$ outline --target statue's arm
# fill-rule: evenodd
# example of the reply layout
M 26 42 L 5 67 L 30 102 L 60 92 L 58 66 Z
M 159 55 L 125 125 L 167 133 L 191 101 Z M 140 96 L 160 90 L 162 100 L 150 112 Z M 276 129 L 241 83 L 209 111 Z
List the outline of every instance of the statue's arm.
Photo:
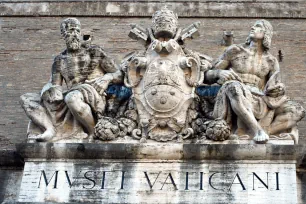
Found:
M 226 81 L 231 80 L 236 80 L 241 81 L 239 77 L 231 68 L 231 56 L 240 50 L 236 45 L 233 45 L 228 48 L 218 59 L 214 64 L 212 69 L 205 72 L 205 75 L 204 82 L 209 84 L 216 83 L 222 84 Z
M 268 80 L 265 86 L 265 94 L 268 96 L 272 97 L 276 97 L 281 96 L 285 94 L 285 86 L 281 81 L 280 71 L 279 64 L 276 58 L 274 57 L 273 57 L 271 66 L 270 67 L 270 71 L 268 76 Z
M 101 56 L 100 66 L 103 70 L 105 74 L 102 78 L 103 78 L 103 80 L 108 82 L 108 84 L 111 83 L 116 83 L 114 84 L 122 83 L 123 81 L 123 74 L 121 70 L 120 71 L 119 66 L 115 61 L 115 60 L 102 50 L 103 54 Z
M 63 82 L 63 78 L 60 71 L 61 69 L 61 58 L 59 54 L 54 60 L 53 64 L 52 64 L 50 81 L 44 86 L 41 92 L 41 99 L 45 102 L 52 103 L 56 101 L 60 101 L 63 100 L 62 87 Z
M 57 56 L 57 58 L 56 56 L 52 65 L 51 76 L 51 80 L 50 78 L 52 85 L 57 85 L 61 86 L 63 83 L 63 78 L 61 74 L 61 56 Z
M 103 69 L 105 73 L 104 78 L 103 76 L 104 80 L 109 80 L 109 83 L 116 83 L 114 84 L 122 83 L 123 81 L 123 74 L 121 70 L 120 71 L 119 66 L 120 65 L 116 64 L 115 60 L 111 58 L 111 57 L 106 54 L 105 55 L 101 61 L 101 66 Z
M 100 59 L 99 60 L 99 69 L 105 74 L 101 77 L 99 78 L 103 78 L 106 80 L 110 80 L 114 83 L 116 83 L 118 81 L 122 80 L 121 77 L 122 74 L 120 70 L 119 71 L 119 67 L 116 63 L 115 60 L 108 55 L 103 49 L 102 47 L 98 46 L 92 46 L 89 51 L 91 56 L 91 57 Z
M 101 47 L 97 46 L 91 48 L 90 52 L 92 56 L 100 58 L 99 59 L 99 69 L 101 69 L 101 71 L 105 73 L 104 75 L 100 77 L 87 82 L 87 83 L 91 83 L 94 88 L 101 94 L 103 94 L 105 90 L 106 90 L 110 83 L 122 83 L 123 81 L 123 74 L 119 67 L 115 62 Z
M 278 61 L 274 56 L 271 61 L 272 61 L 270 68 L 268 79 L 269 77 L 269 79 L 273 77 L 273 75 L 278 74 L 276 73 L 280 72 L 280 67 Z
M 221 70 L 225 70 L 229 67 L 230 63 L 228 60 L 223 60 L 222 57 L 218 59 L 218 60 L 213 67 L 213 69 L 208 70 L 205 72 L 205 76 L 204 81 L 209 84 L 216 83 L 220 77 L 220 74 Z

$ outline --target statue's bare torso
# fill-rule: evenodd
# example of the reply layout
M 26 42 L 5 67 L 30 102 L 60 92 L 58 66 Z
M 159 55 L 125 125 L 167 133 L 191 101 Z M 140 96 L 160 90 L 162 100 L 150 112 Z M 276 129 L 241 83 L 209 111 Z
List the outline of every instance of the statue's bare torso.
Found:
M 268 52 L 264 52 L 260 54 L 255 50 L 248 48 L 243 45 L 234 45 L 229 47 L 224 56 L 220 60 L 217 65 L 221 65 L 217 68 L 226 69 L 231 68 L 240 78 L 244 84 L 256 87 L 262 91 L 269 78 L 276 70 L 278 66 L 276 59 Z M 223 60 L 226 63 L 222 63 Z M 226 66 L 223 65 L 226 64 Z
M 98 78 L 98 77 L 102 77 L 105 73 L 101 66 L 101 58 L 90 53 L 95 50 L 89 48 L 75 55 L 71 55 L 64 52 L 57 57 L 58 62 L 56 66 L 54 71 L 54 75 L 60 75 L 66 83 L 68 90 L 76 85 L 85 83 L 86 80 L 90 80 Z M 60 76 L 53 82 L 60 81 Z

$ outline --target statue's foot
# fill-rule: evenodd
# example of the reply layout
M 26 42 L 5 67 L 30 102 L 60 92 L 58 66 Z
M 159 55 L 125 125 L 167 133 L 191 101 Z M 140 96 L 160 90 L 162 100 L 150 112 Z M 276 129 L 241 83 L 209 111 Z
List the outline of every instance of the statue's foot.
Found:
M 253 139 L 256 143 L 261 143 L 259 144 L 265 143 L 269 140 L 269 136 L 262 130 L 259 130 L 256 134 Z
M 93 143 L 95 138 L 94 139 L 94 134 L 92 133 L 93 134 L 89 134 L 88 137 L 88 143 Z
M 45 142 L 51 140 L 55 135 L 56 131 L 53 129 L 47 129 L 44 133 L 33 137 L 34 140 L 35 138 L 37 142 Z

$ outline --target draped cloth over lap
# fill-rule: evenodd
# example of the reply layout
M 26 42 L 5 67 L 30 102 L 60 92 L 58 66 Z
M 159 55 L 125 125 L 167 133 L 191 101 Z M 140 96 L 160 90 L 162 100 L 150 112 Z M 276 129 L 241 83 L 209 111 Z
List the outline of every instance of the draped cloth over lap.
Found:
M 273 98 L 266 96 L 264 96 L 263 92 L 258 89 L 254 87 L 249 86 L 237 81 L 228 81 L 223 84 L 218 93 L 216 97 L 216 101 L 213 112 L 213 117 L 215 118 L 224 119 L 229 125 L 233 125 L 233 120 L 237 120 L 234 112 L 230 102 L 231 97 L 239 98 L 239 102 L 250 102 L 252 111 L 256 119 L 257 119 L 264 129 L 271 124 L 274 117 L 274 113 L 275 109 L 285 102 L 288 98 L 286 96 L 282 96 L 277 98 Z
M 76 119 L 72 114 L 64 100 L 59 103 L 50 103 L 43 101 L 44 106 L 45 106 L 49 116 L 51 117 L 52 122 L 55 127 L 57 131 L 56 136 L 54 140 L 66 138 L 76 138 L 81 139 L 88 136 L 84 132 L 82 125 Z M 105 97 L 100 95 L 91 85 L 87 84 L 81 84 L 71 88 L 71 89 L 63 93 L 64 97 L 69 93 L 73 91 L 79 91 L 83 96 L 84 102 L 88 104 L 91 108 L 92 112 L 95 117 L 103 113 L 105 106 Z
M 105 96 L 101 96 L 96 90 L 94 87 L 88 84 L 80 84 L 70 89 L 69 92 L 74 91 L 76 90 L 81 92 L 83 96 L 85 103 L 87 103 L 91 108 L 94 115 L 101 114 L 104 112 L 105 106 Z

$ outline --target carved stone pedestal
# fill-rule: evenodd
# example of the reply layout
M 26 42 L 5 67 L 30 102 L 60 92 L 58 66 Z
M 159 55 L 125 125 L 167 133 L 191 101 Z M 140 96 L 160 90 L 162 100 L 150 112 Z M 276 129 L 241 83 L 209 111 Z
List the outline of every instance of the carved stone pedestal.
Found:
M 277 145 L 205 144 L 75 144 L 35 143 L 37 144 L 25 144 L 18 147 L 21 155 L 26 159 L 19 197 L 19 202 L 34 202 L 71 203 L 77 202 L 88 203 L 230 203 L 297 203 L 296 167 L 297 149 L 292 145 Z

